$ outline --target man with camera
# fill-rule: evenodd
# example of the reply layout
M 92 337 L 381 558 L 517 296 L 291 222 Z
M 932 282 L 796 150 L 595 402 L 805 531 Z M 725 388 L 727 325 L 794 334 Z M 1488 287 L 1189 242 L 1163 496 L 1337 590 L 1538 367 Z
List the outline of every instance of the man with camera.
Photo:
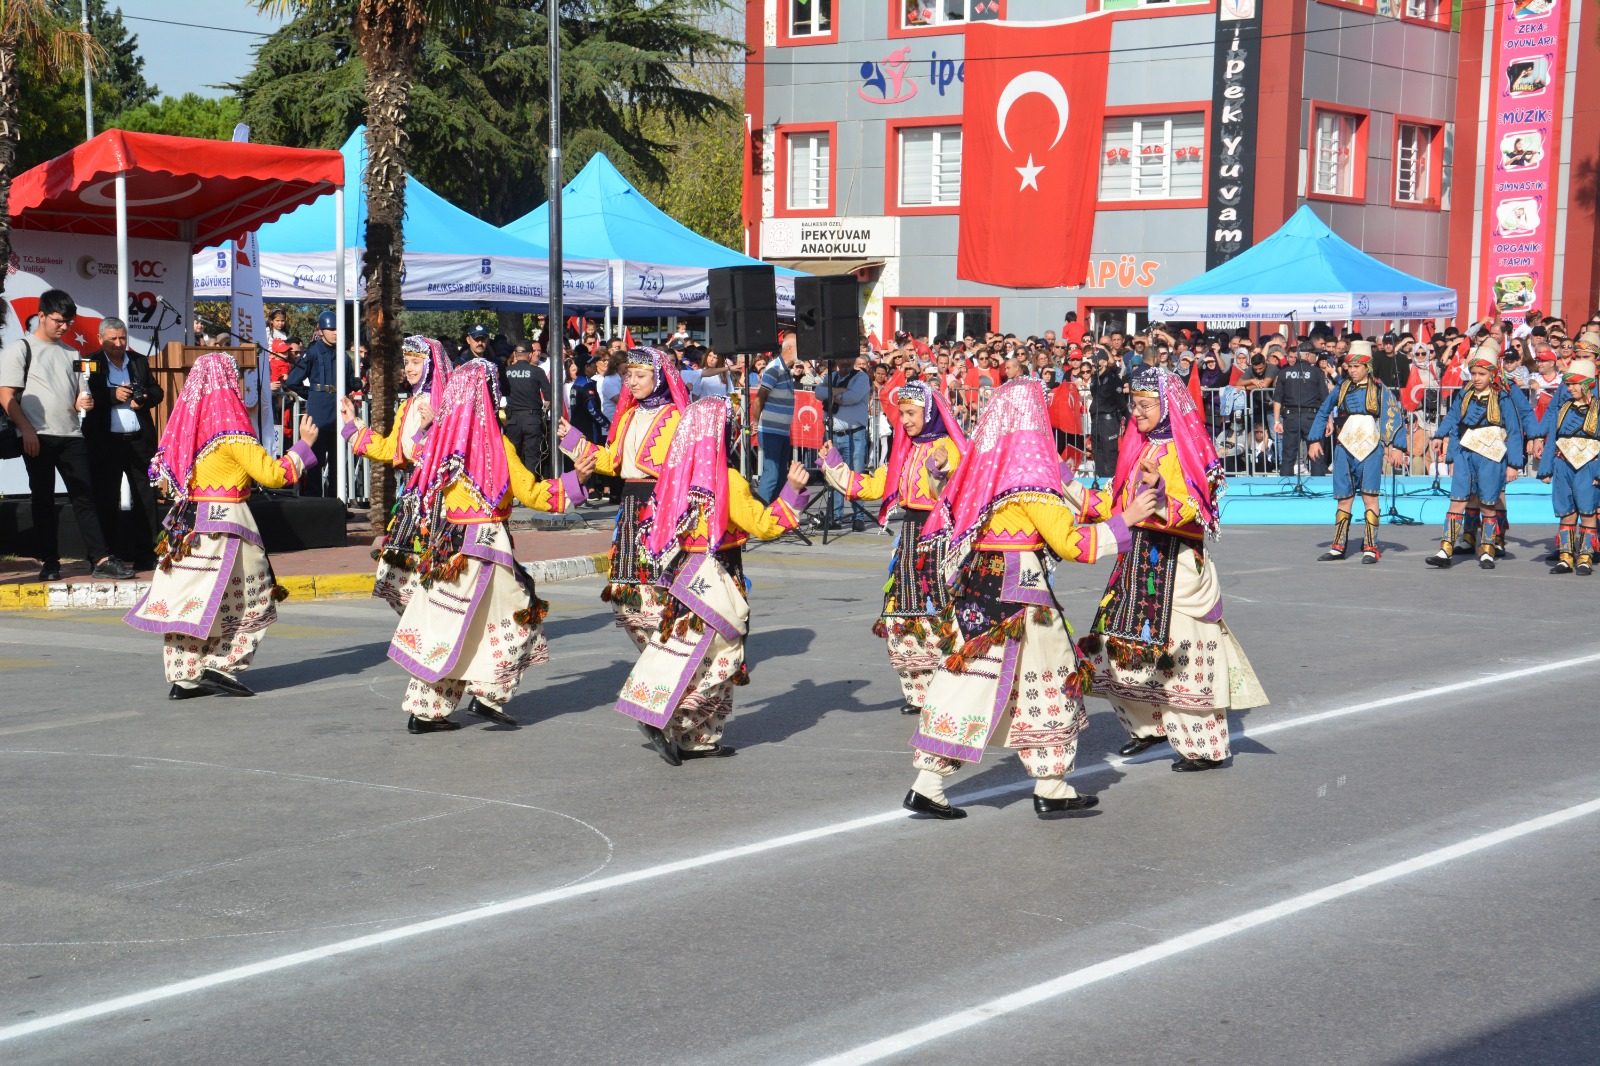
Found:
M 109 553 L 95 509 L 89 457 L 78 417 L 95 406 L 90 393 L 82 389 L 81 364 L 78 353 L 60 342 L 78 313 L 76 303 L 66 291 L 52 288 L 41 295 L 34 332 L 0 349 L 0 408 L 16 429 L 29 479 L 35 545 L 42 564 L 39 581 L 58 581 L 61 577 L 54 483 L 58 472 L 64 482 L 88 559 L 93 562 L 92 576 L 124 579 L 133 577 L 136 571 Z
M 154 382 L 146 356 L 129 350 L 127 324 L 119 318 L 105 318 L 98 329 L 101 349 L 87 375 L 92 407 L 84 416 L 82 428 L 88 452 L 96 508 L 102 531 L 119 557 L 131 561 L 138 569 L 151 569 L 155 562 L 154 545 L 160 518 L 148 472 L 158 442 L 151 410 L 162 401 L 165 392 Z M 129 484 L 132 507 L 129 523 L 124 527 L 120 513 L 120 486 L 125 476 Z
M 1113 477 L 1117 467 L 1119 441 L 1127 411 L 1127 391 L 1121 359 L 1105 348 L 1097 346 L 1094 351 L 1094 371 L 1090 383 L 1093 458 L 1096 480 L 1108 480 Z

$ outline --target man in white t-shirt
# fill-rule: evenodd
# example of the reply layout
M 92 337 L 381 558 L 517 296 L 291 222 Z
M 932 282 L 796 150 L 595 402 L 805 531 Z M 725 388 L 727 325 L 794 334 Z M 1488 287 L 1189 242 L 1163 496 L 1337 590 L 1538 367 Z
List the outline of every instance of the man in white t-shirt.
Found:
M 80 415 L 94 406 L 85 384 L 78 353 L 60 342 L 78 313 L 75 302 L 65 290 L 51 289 L 41 295 L 35 331 L 0 350 L 0 408 L 20 431 L 29 480 L 35 548 L 41 562 L 40 581 L 55 581 L 61 578 L 58 530 L 54 485 L 58 472 L 64 482 L 88 559 L 93 561 L 92 576 L 124 579 L 136 576 L 132 567 L 110 555 L 96 513 L 88 450 L 81 431 Z

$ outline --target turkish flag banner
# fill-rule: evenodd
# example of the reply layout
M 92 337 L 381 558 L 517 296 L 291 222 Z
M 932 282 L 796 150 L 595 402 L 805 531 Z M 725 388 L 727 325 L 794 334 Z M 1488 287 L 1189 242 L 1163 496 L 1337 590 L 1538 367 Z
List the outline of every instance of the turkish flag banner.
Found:
M 790 433 L 791 444 L 794 448 L 819 450 L 825 445 L 826 435 L 824 426 L 825 414 L 824 409 L 814 392 L 797 390 L 794 394 L 794 409 Z
M 1105 107 L 1112 19 L 1099 13 L 1066 22 L 1044 25 L 973 23 L 965 29 L 966 67 L 957 276 L 965 280 L 1016 288 L 1071 287 L 1086 281 L 1095 217 L 1099 153 Z

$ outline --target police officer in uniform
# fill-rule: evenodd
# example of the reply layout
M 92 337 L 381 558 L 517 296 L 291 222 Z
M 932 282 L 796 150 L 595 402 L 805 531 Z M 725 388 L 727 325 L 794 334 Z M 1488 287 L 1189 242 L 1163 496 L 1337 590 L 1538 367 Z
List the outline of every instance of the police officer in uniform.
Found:
M 547 414 L 551 393 L 551 384 L 545 371 L 534 359 L 528 342 L 515 344 L 509 364 L 502 371 L 505 408 L 504 431 L 527 468 L 532 471 L 540 471 L 548 436 Z
M 1281 440 L 1280 456 L 1286 472 L 1291 471 L 1306 453 L 1310 442 L 1308 435 L 1317 411 L 1330 390 L 1328 378 L 1316 362 L 1318 351 L 1311 340 L 1300 340 L 1296 360 L 1278 369 L 1273 401 L 1274 431 Z M 1309 459 L 1309 471 L 1312 476 L 1324 476 L 1330 471 L 1325 451 Z
M 306 412 L 318 426 L 317 440 L 311 447 L 317 459 L 317 467 L 300 480 L 300 494 L 307 496 L 333 496 L 334 464 L 331 451 L 340 439 L 337 422 L 338 403 L 337 382 L 336 320 L 334 311 L 323 311 L 319 317 L 313 339 L 287 377 L 284 386 L 305 400 Z M 346 393 L 359 386 L 349 357 L 344 356 Z
M 1090 384 L 1092 425 L 1092 442 L 1096 481 L 1109 481 L 1115 474 L 1118 457 L 1119 441 L 1128 406 L 1122 361 L 1104 348 L 1096 347 L 1094 357 L 1094 371 Z

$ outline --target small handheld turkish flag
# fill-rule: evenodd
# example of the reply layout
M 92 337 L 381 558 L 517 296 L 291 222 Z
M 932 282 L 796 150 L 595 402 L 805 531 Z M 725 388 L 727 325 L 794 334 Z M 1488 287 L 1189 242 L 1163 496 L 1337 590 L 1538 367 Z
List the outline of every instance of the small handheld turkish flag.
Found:
M 966 66 L 957 275 L 961 279 L 1017 288 L 1075 286 L 1085 281 L 1094 226 L 1100 144 L 1105 107 L 1111 20 L 1102 13 L 1048 26 L 975 23 L 966 28 Z
M 794 395 L 794 410 L 790 435 L 792 447 L 803 449 L 822 449 L 826 439 L 824 426 L 824 409 L 814 392 L 797 390 Z

